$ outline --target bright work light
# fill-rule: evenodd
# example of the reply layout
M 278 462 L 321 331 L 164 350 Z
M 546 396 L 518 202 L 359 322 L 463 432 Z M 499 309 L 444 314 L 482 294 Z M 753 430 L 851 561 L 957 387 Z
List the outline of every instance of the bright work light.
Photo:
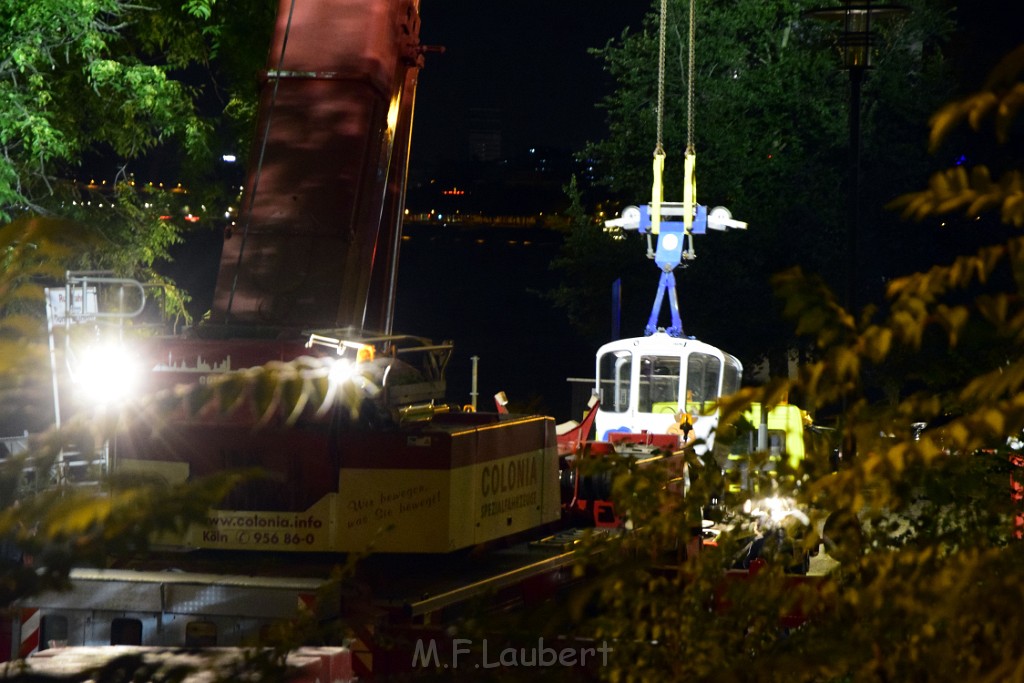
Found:
M 349 379 L 352 375 L 355 365 L 352 361 L 347 358 L 341 357 L 334 360 L 329 371 L 329 381 L 336 385 L 339 385 Z
M 73 378 L 82 399 L 89 403 L 103 406 L 118 403 L 132 396 L 138 387 L 140 376 L 140 367 L 138 361 L 120 344 L 102 344 L 88 347 L 75 362 Z

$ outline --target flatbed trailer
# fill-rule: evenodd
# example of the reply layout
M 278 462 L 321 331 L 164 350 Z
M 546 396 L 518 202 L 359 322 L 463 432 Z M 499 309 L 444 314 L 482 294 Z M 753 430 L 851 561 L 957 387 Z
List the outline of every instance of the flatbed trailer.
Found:
M 92 647 L 51 649 L 20 663 L 0 665 L 0 680 L 78 680 L 86 674 L 104 680 L 104 674 L 120 678 L 124 673 L 123 664 L 128 662 L 149 674 L 145 679 L 135 678 L 131 680 L 174 680 L 183 683 L 205 683 L 235 679 L 235 673 L 252 665 L 246 658 L 254 652 L 232 648 L 200 652 L 194 649 L 187 651 L 159 647 L 102 646 Z M 272 672 L 281 672 L 290 683 L 348 683 L 358 680 L 353 670 L 351 650 L 341 647 L 303 647 L 287 654 L 282 662 L 274 662 Z
M 531 541 L 520 541 L 498 548 L 441 555 L 370 555 L 345 569 L 345 556 L 303 555 L 253 555 L 242 566 L 233 554 L 218 552 L 184 553 L 150 557 L 137 567 L 105 569 L 77 568 L 70 573 L 71 590 L 45 593 L 22 602 L 9 614 L 2 632 L 10 635 L 3 660 L 30 658 L 66 648 L 118 646 L 176 648 L 241 648 L 271 645 L 276 626 L 305 623 L 315 625 L 314 632 L 351 653 L 353 670 L 362 678 L 409 669 L 415 654 L 409 633 L 432 637 L 453 631 L 462 615 L 497 610 L 512 611 L 552 598 L 572 584 L 573 548 L 580 534 L 570 530 Z

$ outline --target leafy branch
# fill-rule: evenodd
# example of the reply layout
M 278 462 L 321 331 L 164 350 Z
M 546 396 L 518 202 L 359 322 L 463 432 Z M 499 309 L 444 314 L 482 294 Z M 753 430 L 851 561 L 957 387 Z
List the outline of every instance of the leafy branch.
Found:
M 962 210 L 967 217 L 975 217 L 986 211 L 999 208 L 1001 222 L 1024 228 L 1024 180 L 1021 169 L 1010 169 L 994 181 L 987 166 L 979 165 L 969 171 L 961 166 L 938 172 L 933 175 L 926 190 L 901 196 L 889 204 L 889 208 L 902 210 L 903 217 L 918 220 Z M 934 153 L 953 131 L 965 123 L 976 132 L 991 118 L 995 140 L 1001 144 L 1007 144 L 1024 100 L 1024 44 L 1010 53 L 996 66 L 982 90 L 963 99 L 947 104 L 931 118 L 929 144 Z

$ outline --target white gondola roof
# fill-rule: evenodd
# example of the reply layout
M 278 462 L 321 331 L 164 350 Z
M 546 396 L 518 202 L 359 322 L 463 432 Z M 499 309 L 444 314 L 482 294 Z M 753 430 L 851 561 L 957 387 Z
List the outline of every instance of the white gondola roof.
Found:
M 681 355 L 685 353 L 699 352 L 730 359 L 742 370 L 742 363 L 732 355 L 714 346 L 693 338 L 679 337 L 673 337 L 662 331 L 649 336 L 626 338 L 613 341 L 602 345 L 597 352 L 598 357 L 610 352 L 619 350 L 638 351 L 646 355 Z

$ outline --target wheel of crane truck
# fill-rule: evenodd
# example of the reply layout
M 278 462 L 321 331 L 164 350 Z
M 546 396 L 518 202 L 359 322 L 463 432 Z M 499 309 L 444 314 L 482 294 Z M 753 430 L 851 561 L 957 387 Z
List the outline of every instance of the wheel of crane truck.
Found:
M 560 497 L 563 507 L 572 504 L 576 499 L 578 492 L 577 484 L 578 480 L 578 470 L 574 467 L 570 466 L 559 470 Z

